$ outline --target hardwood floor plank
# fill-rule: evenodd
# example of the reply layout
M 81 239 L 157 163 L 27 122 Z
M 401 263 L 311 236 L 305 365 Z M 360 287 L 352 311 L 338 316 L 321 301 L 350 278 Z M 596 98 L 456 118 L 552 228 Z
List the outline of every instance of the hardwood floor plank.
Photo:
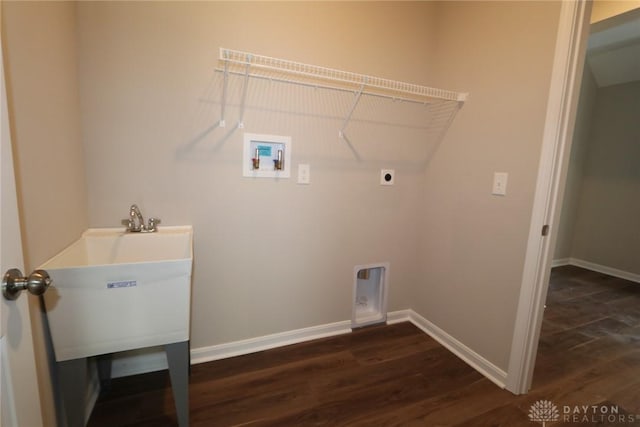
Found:
M 528 413 L 513 405 L 506 404 L 477 415 L 463 423 L 455 424 L 456 427 L 465 427 L 469 426 L 480 427 L 530 427 L 534 424 L 528 419 Z M 443 424 L 447 426 L 452 424 Z
M 120 391 L 122 397 L 116 399 L 114 398 L 107 400 L 101 398 L 100 403 L 95 407 L 91 417 L 89 425 L 94 427 L 133 426 L 143 425 L 150 422 L 151 424 L 176 426 L 177 422 L 175 416 L 174 401 L 169 387 L 166 387 L 137 394 L 127 395 Z M 122 388 L 118 386 L 116 389 Z
M 334 396 L 323 395 L 319 405 L 300 412 L 283 417 L 275 417 L 267 422 L 256 424 L 262 426 L 315 425 L 347 426 L 356 425 L 360 419 L 367 416 L 373 411 L 384 411 L 395 407 L 400 404 L 404 404 L 419 400 L 432 389 L 431 381 L 420 374 L 402 377 L 401 381 L 382 381 L 363 388 L 355 387 L 350 387 L 348 398 L 344 398 L 346 390 Z
M 498 387 L 487 379 L 483 378 L 466 386 L 441 395 L 428 401 L 423 402 L 420 409 L 422 410 L 421 419 L 422 425 L 428 426 L 461 425 L 472 425 L 473 419 L 478 415 L 514 401 L 518 397 Z
M 353 354 L 361 364 L 376 364 L 404 357 L 408 354 L 426 351 L 440 347 L 439 343 L 432 339 L 427 339 L 423 336 L 417 335 L 386 339 L 383 341 L 373 340 L 368 344 L 357 347 L 352 350 Z
M 261 419 L 273 413 L 287 413 L 295 409 L 303 410 L 318 403 L 317 395 L 309 378 L 320 378 L 336 376 L 359 367 L 357 360 L 348 352 L 343 351 L 322 356 L 280 364 L 274 367 L 227 377 L 215 382 L 216 386 L 212 388 L 210 382 L 198 382 L 190 386 L 192 401 L 191 408 L 193 426 L 213 420 L 224 425 L 234 425 L 247 418 L 254 419 Z

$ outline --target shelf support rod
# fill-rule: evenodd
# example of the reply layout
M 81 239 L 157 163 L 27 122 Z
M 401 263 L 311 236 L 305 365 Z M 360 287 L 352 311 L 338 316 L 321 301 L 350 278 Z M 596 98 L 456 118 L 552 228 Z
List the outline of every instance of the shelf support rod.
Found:
M 240 107 L 240 113 L 238 125 L 237 127 L 242 129 L 244 126 L 243 119 L 245 108 L 246 99 L 249 76 L 250 65 L 251 59 L 251 55 L 247 55 L 247 62 L 245 70 L 245 78 L 243 86 L 241 106 Z
M 225 60 L 224 67 L 223 88 L 221 104 L 221 115 L 219 123 L 219 127 L 225 127 L 226 123 L 225 122 L 225 114 L 227 94 L 228 82 L 228 74 L 229 74 L 228 70 L 229 62 Z
M 356 92 L 354 101 L 350 110 L 348 114 L 343 123 L 342 127 L 339 131 L 339 136 L 340 138 L 344 138 L 345 136 L 344 132 L 352 116 L 365 88 L 366 81 L 364 82 L 363 82 L 358 92 Z

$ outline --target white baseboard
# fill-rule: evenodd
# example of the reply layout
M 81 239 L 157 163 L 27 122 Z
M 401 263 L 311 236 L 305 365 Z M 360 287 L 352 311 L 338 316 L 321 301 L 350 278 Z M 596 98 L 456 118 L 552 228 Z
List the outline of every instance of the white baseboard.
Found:
M 559 259 L 554 259 L 551 264 L 552 269 L 553 268 L 568 265 L 570 265 L 571 258 L 563 258 Z
M 333 336 L 351 332 L 351 321 L 343 321 L 249 339 L 206 347 L 191 349 L 191 364 L 197 364 L 242 355 L 321 338 Z M 426 319 L 410 309 L 387 313 L 387 323 L 392 324 L 409 321 L 501 388 L 505 388 L 506 373 Z M 166 358 L 161 348 L 153 348 L 146 351 L 129 352 L 113 359 L 112 374 L 113 378 L 167 369 Z
M 387 313 L 387 324 L 394 324 L 403 322 L 407 321 L 411 321 L 411 316 L 412 310 L 408 309 L 404 309 L 406 310 L 401 310 Z
M 507 374 L 505 371 L 496 366 L 474 351 L 414 311 L 409 309 L 409 320 L 417 327 L 437 341 L 477 371 L 500 387 L 505 389 Z
M 256 352 L 302 342 L 351 332 L 351 321 L 346 321 L 333 323 L 295 330 L 243 340 L 211 346 L 191 349 L 190 353 L 192 365 Z M 112 378 L 116 378 L 167 369 L 166 356 L 162 347 L 151 348 L 122 353 L 114 356 L 112 364 Z
M 316 339 L 338 335 L 351 332 L 351 321 L 342 321 L 334 323 L 300 329 L 254 338 L 222 344 L 207 347 L 203 347 L 191 350 L 191 363 L 194 364 L 217 360 L 251 353 Z
M 579 259 L 575 258 L 566 258 L 564 259 L 554 260 L 552 263 L 552 267 L 567 265 L 571 265 L 587 269 L 593 271 L 635 282 L 640 283 L 640 274 L 633 273 L 610 267 Z

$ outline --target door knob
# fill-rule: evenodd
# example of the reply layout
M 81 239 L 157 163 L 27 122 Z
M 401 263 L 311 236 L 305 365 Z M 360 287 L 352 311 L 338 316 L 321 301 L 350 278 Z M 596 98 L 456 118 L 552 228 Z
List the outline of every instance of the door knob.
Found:
M 22 290 L 27 290 L 34 295 L 42 295 L 47 289 L 51 285 L 52 281 L 48 273 L 44 270 L 34 270 L 29 277 L 24 277 L 19 269 L 13 269 L 9 269 L 5 274 L 2 281 L 2 292 L 4 297 L 9 300 L 14 300 L 18 298 Z

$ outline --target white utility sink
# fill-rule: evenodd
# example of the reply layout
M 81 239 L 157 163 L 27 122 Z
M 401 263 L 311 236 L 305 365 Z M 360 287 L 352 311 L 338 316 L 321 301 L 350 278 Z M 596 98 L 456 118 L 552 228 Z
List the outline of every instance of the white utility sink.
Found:
M 57 362 L 146 347 L 189 341 L 190 299 L 192 264 L 192 226 L 174 227 L 161 227 L 154 233 L 131 233 L 118 229 L 88 229 L 78 240 L 40 267 L 49 273 L 53 281 L 53 285 L 44 296 Z

